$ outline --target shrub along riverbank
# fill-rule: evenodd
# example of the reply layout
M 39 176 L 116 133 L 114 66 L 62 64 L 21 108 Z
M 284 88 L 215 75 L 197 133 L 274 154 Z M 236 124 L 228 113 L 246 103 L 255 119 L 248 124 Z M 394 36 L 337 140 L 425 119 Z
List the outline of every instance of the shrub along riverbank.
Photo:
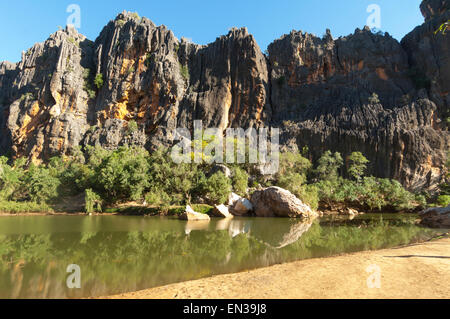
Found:
M 432 198 L 426 194 L 413 194 L 404 189 L 398 181 L 365 176 L 368 161 L 360 152 L 354 152 L 344 160 L 340 153 L 325 152 L 315 165 L 308 159 L 308 151 L 282 153 L 280 157 L 280 168 L 277 174 L 270 176 L 261 175 L 256 165 L 248 164 L 229 164 L 231 176 L 227 177 L 223 171 L 211 164 L 177 164 L 172 161 L 169 150 L 162 149 L 149 154 L 145 149 L 124 147 L 111 151 L 98 147 L 87 147 L 83 152 L 79 149 L 74 150 L 70 156 L 53 157 L 48 163 L 40 165 L 27 165 L 26 159 L 20 158 L 12 161 L 5 157 L 0 157 L 0 212 L 43 212 L 52 211 L 61 200 L 81 195 L 86 213 L 101 212 L 117 212 L 127 214 L 177 214 L 185 204 L 202 203 L 211 205 L 225 203 L 232 191 L 242 196 L 248 196 L 257 187 L 278 186 L 289 190 L 314 209 L 333 209 L 333 207 L 352 207 L 366 211 L 405 211 L 422 208 L 432 203 Z M 436 199 L 440 205 L 449 205 L 449 188 L 447 183 L 441 187 L 441 196 Z M 118 208 L 118 204 L 130 201 L 139 202 L 147 207 L 132 207 Z M 211 209 L 211 206 L 205 206 L 202 211 Z

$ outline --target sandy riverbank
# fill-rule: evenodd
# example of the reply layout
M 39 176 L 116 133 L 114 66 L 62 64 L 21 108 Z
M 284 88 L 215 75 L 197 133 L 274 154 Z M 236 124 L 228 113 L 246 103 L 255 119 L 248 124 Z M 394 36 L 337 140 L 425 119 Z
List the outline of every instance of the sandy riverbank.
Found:
M 124 299 L 217 299 L 275 299 L 286 298 L 290 299 L 347 298 L 450 298 L 450 238 L 438 240 L 399 248 L 355 253 L 334 257 L 306 260 L 238 273 L 222 275 L 135 292 L 112 296 L 105 298 Z M 381 288 L 368 288 L 367 279 L 371 274 L 366 271 L 369 265 L 377 265 L 381 271 Z

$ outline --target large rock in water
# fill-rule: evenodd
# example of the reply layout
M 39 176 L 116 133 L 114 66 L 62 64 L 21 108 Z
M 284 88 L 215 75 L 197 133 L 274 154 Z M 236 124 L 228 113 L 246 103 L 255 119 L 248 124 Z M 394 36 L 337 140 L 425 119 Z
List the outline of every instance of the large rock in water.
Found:
M 215 205 L 213 212 L 214 216 L 224 218 L 232 218 L 234 217 L 229 211 L 228 207 L 222 204 L 220 205 Z
M 254 209 L 254 213 L 259 217 L 280 217 L 303 218 L 314 218 L 316 215 L 309 206 L 303 203 L 303 202 L 290 192 L 279 187 L 270 187 L 263 190 L 259 190 L 254 192 L 251 199 Z
M 428 227 L 435 228 L 450 228 L 450 206 L 443 208 L 431 208 L 424 211 L 419 214 L 421 218 L 421 224 Z
M 211 218 L 207 215 L 196 212 L 188 205 L 185 211 L 180 217 L 181 220 L 194 221 L 209 221 L 210 219 Z
M 241 216 L 248 215 L 252 210 L 253 212 L 253 206 L 251 202 L 247 199 L 240 196 L 234 193 L 231 193 L 229 198 L 228 205 L 230 212 L 235 216 Z

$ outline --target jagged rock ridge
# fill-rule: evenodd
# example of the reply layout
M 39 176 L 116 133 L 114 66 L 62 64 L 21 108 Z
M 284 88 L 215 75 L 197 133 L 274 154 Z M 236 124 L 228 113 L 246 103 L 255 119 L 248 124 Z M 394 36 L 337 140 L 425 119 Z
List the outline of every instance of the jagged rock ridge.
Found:
M 156 26 L 149 20 L 127 12 L 121 13 L 105 27 L 95 42 L 91 42 L 72 28 L 55 32 L 45 43 L 38 43 L 25 53 L 18 64 L 0 63 L 0 153 L 11 152 L 13 157 L 26 156 L 35 161 L 45 160 L 56 154 L 67 153 L 75 146 L 99 144 L 107 148 L 115 148 L 121 145 L 139 145 L 151 149 L 159 144 L 170 145 L 173 141 L 172 130 L 177 127 L 192 128 L 193 120 L 202 119 L 205 127 L 245 127 L 273 126 L 282 128 L 282 144 L 287 148 L 301 148 L 308 145 L 313 160 L 327 149 L 348 154 L 353 151 L 362 151 L 371 161 L 370 172 L 376 176 L 396 178 L 410 189 L 432 189 L 442 181 L 446 154 L 450 139 L 444 118 L 448 117 L 449 52 L 447 35 L 433 35 L 439 24 L 449 19 L 448 0 L 424 1 L 421 6 L 426 22 L 407 35 L 400 43 L 387 34 L 375 34 L 366 28 L 346 37 L 334 40 L 329 29 L 323 39 L 307 33 L 294 31 L 269 45 L 267 58 L 261 51 L 254 38 L 244 29 L 234 29 L 207 46 L 197 45 L 183 39 L 179 40 L 164 26 Z M 128 129 L 131 120 L 138 124 L 138 130 Z M 94 79 L 97 75 L 103 80 L 94 85 Z

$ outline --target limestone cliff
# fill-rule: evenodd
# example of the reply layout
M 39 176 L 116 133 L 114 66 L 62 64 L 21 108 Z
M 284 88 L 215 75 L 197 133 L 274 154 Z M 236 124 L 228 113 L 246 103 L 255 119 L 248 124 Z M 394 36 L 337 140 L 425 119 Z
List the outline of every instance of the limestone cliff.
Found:
M 371 161 L 371 172 L 380 177 L 390 177 L 400 180 L 410 189 L 430 188 L 441 181 L 449 139 L 448 133 L 436 114 L 437 108 L 434 100 L 429 97 L 427 88 L 416 85 L 410 74 L 411 70 L 407 53 L 397 41 L 387 34 L 374 34 L 366 27 L 364 30 L 358 30 L 352 35 L 334 40 L 329 32 L 322 38 L 294 31 L 271 44 L 269 48 L 270 62 L 272 66 L 272 100 L 274 112 L 273 122 L 284 128 L 283 144 L 298 146 L 308 146 L 316 158 L 327 149 L 338 151 L 346 155 L 354 151 L 362 151 Z
M 25 156 L 36 163 L 57 154 L 70 152 L 73 147 L 98 144 L 110 149 L 123 145 L 139 145 L 151 149 L 159 144 L 170 145 L 173 140 L 172 132 L 175 127 L 192 128 L 193 120 L 202 119 L 205 126 L 222 128 L 270 126 L 282 128 L 282 144 L 287 148 L 309 147 L 312 159 L 316 159 L 324 150 L 340 151 L 345 156 L 354 151 L 361 151 L 371 160 L 370 173 L 377 176 L 395 178 L 411 189 L 433 189 L 443 178 L 446 152 L 449 148 L 449 135 L 445 120 L 449 115 L 449 35 L 433 34 L 441 22 L 449 19 L 448 0 L 426 0 L 420 5 L 426 21 L 405 37 L 400 43 L 387 34 L 375 34 L 366 28 L 348 36 L 334 39 L 329 29 L 322 38 L 296 30 L 273 42 L 268 49 L 268 57 L 262 53 L 254 38 L 244 29 L 234 29 L 207 45 L 196 45 L 185 39 L 177 39 L 171 31 L 133 13 L 123 12 L 107 24 L 94 43 L 70 27 L 55 33 L 45 42 L 37 44 L 23 54 L 21 62 L 15 64 L 4 62 L 0 64 L 0 154 L 10 153 L 14 157 Z M 130 122 L 137 123 L 138 129 L 131 130 Z

